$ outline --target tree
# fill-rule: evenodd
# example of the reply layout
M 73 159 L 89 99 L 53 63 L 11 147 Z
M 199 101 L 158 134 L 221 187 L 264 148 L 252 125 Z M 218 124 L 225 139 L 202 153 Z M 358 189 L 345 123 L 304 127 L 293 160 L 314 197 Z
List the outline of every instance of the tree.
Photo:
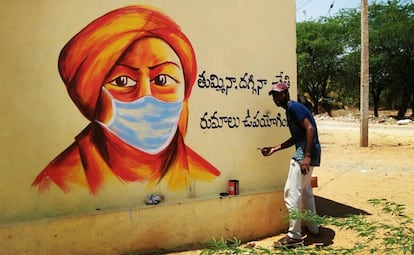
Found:
M 360 39 L 360 9 L 343 9 L 335 16 L 328 18 L 322 18 L 316 21 L 301 22 L 297 24 L 298 87 L 300 93 L 308 93 L 312 99 L 314 112 L 318 114 L 318 104 L 333 94 L 337 95 L 337 100 L 346 105 L 353 106 L 359 102 Z M 399 110 L 398 118 L 404 117 L 408 107 L 412 108 L 414 117 L 414 5 L 407 1 L 395 0 L 382 3 L 374 3 L 369 6 L 370 64 L 370 90 L 375 116 L 378 116 L 378 110 L 381 105 L 389 107 L 397 106 Z M 391 102 L 384 99 L 391 98 Z
M 314 113 L 319 113 L 319 105 L 328 99 L 329 88 L 331 79 L 338 73 L 338 67 L 341 61 L 341 55 L 344 49 L 343 39 L 341 35 L 340 28 L 336 23 L 336 20 L 322 20 L 318 22 L 306 21 L 297 24 L 297 45 L 298 81 L 299 93 L 307 93 L 311 98 Z M 329 107 L 328 103 L 325 107 Z M 328 112 L 331 110 L 328 108 Z
M 399 119 L 403 118 L 410 103 L 413 104 L 414 88 L 414 73 L 413 69 L 414 61 L 414 39 L 413 4 L 404 6 L 399 3 L 402 1 L 388 1 L 388 4 L 373 4 L 370 8 L 370 21 L 371 27 L 370 31 L 371 37 L 371 49 L 373 60 L 369 62 L 372 70 L 372 84 L 373 88 L 372 93 L 374 101 L 374 114 L 377 109 L 377 101 L 379 104 L 380 95 L 383 90 L 387 88 L 390 94 L 391 92 L 398 101 L 399 111 L 397 117 Z M 377 112 L 375 116 L 379 116 Z

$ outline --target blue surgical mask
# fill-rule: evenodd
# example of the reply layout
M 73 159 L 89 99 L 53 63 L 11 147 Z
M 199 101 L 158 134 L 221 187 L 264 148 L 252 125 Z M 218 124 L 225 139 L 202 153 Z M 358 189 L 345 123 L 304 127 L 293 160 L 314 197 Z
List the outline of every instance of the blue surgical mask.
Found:
M 123 102 L 116 99 L 104 88 L 102 89 L 112 98 L 113 114 L 111 120 L 107 123 L 103 123 L 99 122 L 125 142 L 149 154 L 155 154 L 166 148 L 170 143 L 176 133 L 183 104 L 183 101 L 175 102 L 164 102 L 151 96 L 146 96 L 131 102 Z

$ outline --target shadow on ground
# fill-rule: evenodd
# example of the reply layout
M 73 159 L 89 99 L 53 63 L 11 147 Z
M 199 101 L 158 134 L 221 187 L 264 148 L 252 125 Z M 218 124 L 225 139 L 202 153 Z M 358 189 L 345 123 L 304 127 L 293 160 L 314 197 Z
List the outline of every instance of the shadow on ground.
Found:
M 340 218 L 346 217 L 350 215 L 371 215 L 370 213 L 364 210 L 330 200 L 319 196 L 315 196 L 315 200 L 317 211 L 318 216 L 324 216 Z M 303 233 L 306 234 L 306 238 L 304 240 L 304 245 L 308 246 L 310 245 L 323 246 L 327 246 L 332 245 L 335 235 L 335 231 L 329 228 L 321 227 L 320 230 L 320 234 L 316 236 L 306 231 L 306 228 Z
M 315 201 L 317 210 L 317 214 L 320 216 L 339 217 L 345 217 L 349 215 L 372 215 L 368 212 L 360 209 L 347 205 L 330 200 L 322 197 L 316 196 L 315 197 Z
M 328 246 L 333 244 L 333 242 L 335 235 L 335 231 L 329 228 L 323 227 L 321 227 L 320 230 L 320 234 L 316 236 L 306 232 L 303 232 L 307 234 L 307 236 L 304 240 L 304 245 L 307 246 L 311 245 L 322 246 Z

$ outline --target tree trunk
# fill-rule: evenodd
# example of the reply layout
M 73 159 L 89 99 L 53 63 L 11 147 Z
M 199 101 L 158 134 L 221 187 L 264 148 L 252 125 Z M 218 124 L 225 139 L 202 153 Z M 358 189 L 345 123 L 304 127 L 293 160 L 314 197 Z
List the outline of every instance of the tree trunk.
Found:
M 404 118 L 406 112 L 408 107 L 408 103 L 404 102 L 402 102 L 402 104 L 399 110 L 397 115 L 397 119 L 400 120 Z
M 405 93 L 403 96 L 403 100 L 402 100 L 400 108 L 397 115 L 397 119 L 400 120 L 404 118 L 410 102 L 410 97 L 412 96 L 408 93 Z
M 377 88 L 376 89 L 373 85 L 372 87 L 372 91 L 373 105 L 374 115 L 377 119 L 378 117 L 378 110 L 380 102 L 380 96 L 382 91 L 381 86 L 377 86 Z
M 373 105 L 374 115 L 377 119 L 378 117 L 378 109 L 380 98 L 379 93 L 373 93 Z
M 413 120 L 414 120 L 414 91 L 412 95 L 411 93 L 411 108 L 412 112 L 410 116 L 410 119 Z
M 315 115 L 318 114 L 319 114 L 319 99 L 317 95 L 314 95 L 313 98 L 314 103 L 313 110 Z

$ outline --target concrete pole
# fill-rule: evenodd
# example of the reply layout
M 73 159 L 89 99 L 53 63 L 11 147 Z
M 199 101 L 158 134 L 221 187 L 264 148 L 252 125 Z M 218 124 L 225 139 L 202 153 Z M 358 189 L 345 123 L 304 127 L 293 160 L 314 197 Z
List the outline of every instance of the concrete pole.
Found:
M 368 128 L 369 92 L 369 45 L 368 22 L 368 0 L 361 0 L 361 60 L 360 83 L 360 118 L 361 122 L 360 131 L 360 147 L 368 147 Z

